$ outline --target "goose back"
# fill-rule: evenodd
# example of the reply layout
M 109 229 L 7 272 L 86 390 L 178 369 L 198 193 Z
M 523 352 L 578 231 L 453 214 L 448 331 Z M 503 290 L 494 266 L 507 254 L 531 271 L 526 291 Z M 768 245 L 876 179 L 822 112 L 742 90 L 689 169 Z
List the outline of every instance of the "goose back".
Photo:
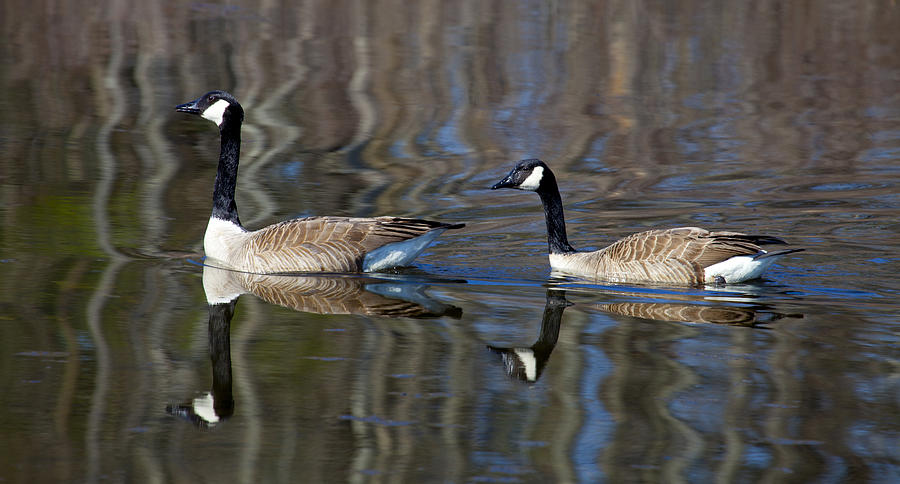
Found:
M 357 272 L 365 270 L 364 263 L 367 255 L 390 244 L 397 244 L 425 236 L 429 241 L 447 229 L 462 226 L 430 221 L 396 217 L 358 218 L 316 216 L 289 220 L 271 225 L 255 231 L 242 233 L 241 240 L 229 240 L 229 247 L 219 250 L 206 246 L 207 254 L 228 267 L 244 271 L 258 273 L 316 272 Z M 417 252 L 407 254 L 409 262 L 416 256 Z
M 679 227 L 679 228 L 645 231 L 628 236 L 603 249 L 593 252 L 577 252 L 550 255 L 551 265 L 554 269 L 564 272 L 602 278 L 617 282 L 653 282 L 698 285 L 711 280 L 704 269 L 737 256 L 755 257 L 765 253 L 758 244 L 784 244 L 782 240 L 774 237 L 748 235 L 736 232 L 713 232 L 697 227 Z

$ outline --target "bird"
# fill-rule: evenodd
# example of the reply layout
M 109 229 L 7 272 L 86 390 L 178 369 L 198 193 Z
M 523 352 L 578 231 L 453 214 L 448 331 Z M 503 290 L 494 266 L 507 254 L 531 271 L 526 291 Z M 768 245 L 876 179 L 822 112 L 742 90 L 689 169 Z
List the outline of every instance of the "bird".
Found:
M 304 272 L 371 272 L 409 265 L 431 242 L 446 230 L 462 228 L 466 224 L 387 216 L 368 218 L 326 216 L 314 216 L 290 219 L 255 230 L 247 230 L 240 222 L 235 198 L 244 110 L 234 96 L 222 90 L 213 90 L 192 101 L 175 106 L 176 111 L 196 115 L 215 123 L 219 128 L 221 145 L 214 187 L 212 212 L 204 237 L 204 250 L 208 264 L 218 264 L 229 269 L 261 274 Z
M 805 249 L 795 248 L 767 252 L 759 246 L 770 244 L 787 244 L 783 239 L 766 235 L 751 235 L 728 231 L 711 231 L 697 227 L 684 227 L 651 230 L 632 234 L 600 250 L 588 252 L 578 251 L 568 242 L 562 202 L 556 178 L 546 163 L 539 159 L 526 159 L 518 162 L 508 175 L 490 189 L 507 188 L 537 192 L 542 202 L 548 234 L 549 260 L 552 269 L 558 272 L 591 279 L 629 283 L 654 283 L 697 286 L 708 284 L 720 285 L 738 283 L 760 277 L 779 257 Z

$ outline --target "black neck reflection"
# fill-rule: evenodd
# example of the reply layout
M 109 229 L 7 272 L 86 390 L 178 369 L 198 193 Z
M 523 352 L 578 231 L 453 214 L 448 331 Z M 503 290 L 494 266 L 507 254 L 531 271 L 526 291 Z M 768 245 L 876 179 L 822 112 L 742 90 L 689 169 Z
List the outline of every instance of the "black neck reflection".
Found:
M 553 289 L 547 289 L 546 300 L 539 335 L 537 341 L 529 347 L 501 347 L 489 345 L 487 346 L 491 351 L 500 356 L 509 377 L 530 384 L 535 383 L 540 377 L 558 340 L 562 316 L 565 308 L 571 304 L 565 299 L 565 290 Z
M 258 275 L 204 266 L 203 284 L 208 303 L 208 341 L 212 372 L 212 389 L 188 403 L 166 406 L 167 413 L 184 418 L 201 428 L 210 428 L 234 415 L 235 405 L 232 390 L 232 376 L 230 342 L 230 327 L 237 301 L 242 294 L 250 293 L 269 303 L 289 308 L 299 312 L 322 314 L 353 314 L 371 317 L 402 318 L 427 318 L 448 317 L 459 319 L 462 313 L 460 308 L 434 299 L 426 293 L 430 278 L 423 276 L 408 278 L 395 276 L 389 279 L 371 275 Z M 466 282 L 459 280 L 439 280 L 443 282 Z

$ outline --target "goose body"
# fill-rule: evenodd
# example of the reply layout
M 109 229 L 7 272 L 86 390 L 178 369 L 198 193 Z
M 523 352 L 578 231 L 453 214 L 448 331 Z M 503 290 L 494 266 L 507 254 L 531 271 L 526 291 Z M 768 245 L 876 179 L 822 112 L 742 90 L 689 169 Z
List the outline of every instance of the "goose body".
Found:
M 568 242 L 561 199 L 554 174 L 543 161 L 534 159 L 520 161 L 506 177 L 491 188 L 510 188 L 537 192 L 543 204 L 548 232 L 550 266 L 557 271 L 578 276 L 617 282 L 644 282 L 687 285 L 697 285 L 707 283 L 737 283 L 760 277 L 779 257 L 802 249 L 790 249 L 767 252 L 759 246 L 769 244 L 786 244 L 783 240 L 775 237 L 724 231 L 713 232 L 697 227 L 683 227 L 641 232 L 626 237 L 605 248 L 591 252 L 576 251 Z
M 213 195 L 213 208 L 204 238 L 204 250 L 210 263 L 236 270 L 262 274 L 292 272 L 367 272 L 408 265 L 437 237 L 447 229 L 461 228 L 465 224 L 451 224 L 410 218 L 392 217 L 360 218 L 321 216 L 292 219 L 252 231 L 242 227 L 234 200 L 239 160 L 241 127 L 244 114 L 242 107 L 232 95 L 223 91 L 212 91 L 193 101 L 176 106 L 176 111 L 199 115 L 215 123 L 220 129 L 221 147 Z

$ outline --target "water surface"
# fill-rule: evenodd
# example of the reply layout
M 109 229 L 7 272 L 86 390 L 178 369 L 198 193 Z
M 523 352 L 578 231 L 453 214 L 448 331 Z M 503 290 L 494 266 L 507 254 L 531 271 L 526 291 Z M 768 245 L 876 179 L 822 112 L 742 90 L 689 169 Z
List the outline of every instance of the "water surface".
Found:
M 900 10 L 893 2 L 695 2 L 677 5 L 631 2 L 547 6 L 544 2 L 170 3 L 105 1 L 88 8 L 16 1 L 4 7 L 0 63 L 0 480 L 8 482 L 159 481 L 324 482 L 705 482 L 895 482 L 900 480 L 900 358 L 898 335 L 900 176 Z M 213 276 L 200 263 L 219 140 L 211 123 L 174 112 L 174 106 L 215 88 L 232 91 L 247 110 L 237 200 L 244 225 L 254 228 L 289 217 L 317 214 L 354 216 L 399 215 L 468 223 L 464 230 L 444 234 L 411 268 L 376 276 L 336 275 L 289 280 Z M 636 230 L 691 225 L 777 235 L 807 251 L 786 256 L 763 280 L 720 288 L 629 286 L 551 277 L 538 198 L 531 193 L 487 190 L 523 157 L 542 157 L 553 167 L 561 185 L 572 245 L 597 249 Z M 222 286 L 245 292 L 234 305 L 208 307 L 207 297 Z

